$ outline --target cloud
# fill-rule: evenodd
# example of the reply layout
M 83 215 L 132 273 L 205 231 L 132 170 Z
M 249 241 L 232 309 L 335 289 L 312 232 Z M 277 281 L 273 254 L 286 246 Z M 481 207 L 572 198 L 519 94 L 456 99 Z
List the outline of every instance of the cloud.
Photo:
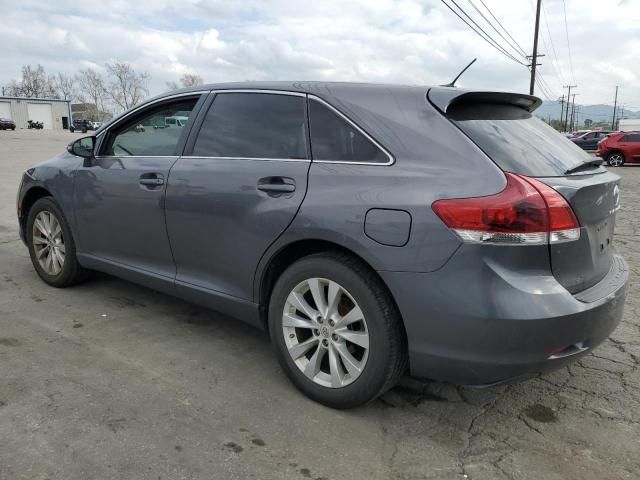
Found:
M 150 73 L 152 94 L 164 90 L 166 81 L 177 80 L 182 73 L 197 73 L 210 82 L 256 79 L 309 79 L 434 84 L 447 83 L 471 58 L 478 57 L 478 62 L 460 79 L 462 87 L 528 91 L 529 70 L 505 58 L 474 33 L 437 0 L 366 0 L 306 2 L 275 0 L 233 2 L 218 0 L 131 2 L 120 0 L 109 2 L 108 8 L 99 3 L 62 0 L 55 2 L 28 0 L 18 2 L 0 1 L 3 18 L 3 37 L 12 41 L 0 43 L 0 85 L 19 77 L 21 65 L 41 63 L 50 72 L 74 73 L 89 64 L 102 68 L 107 61 L 124 61 Z M 562 94 L 562 85 L 577 83 L 580 103 L 610 103 L 616 83 L 621 86 L 620 99 L 630 107 L 640 108 L 640 28 L 640 0 L 585 0 L 566 3 L 572 56 L 570 62 L 565 30 L 563 1 L 546 0 L 542 23 L 540 48 L 546 55 L 539 70 L 551 98 Z M 531 2 L 483 0 L 527 53 L 531 50 L 533 18 Z M 479 21 L 482 20 L 469 3 L 462 3 L 463 7 Z M 488 25 L 487 31 L 505 43 Z

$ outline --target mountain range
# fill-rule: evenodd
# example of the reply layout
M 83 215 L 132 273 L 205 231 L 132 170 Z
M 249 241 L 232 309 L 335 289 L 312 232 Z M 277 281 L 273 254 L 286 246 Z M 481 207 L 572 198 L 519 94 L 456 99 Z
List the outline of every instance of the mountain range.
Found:
M 576 108 L 579 113 L 579 121 L 581 122 L 588 118 L 595 122 L 604 121 L 611 121 L 613 112 L 613 105 L 606 105 L 602 104 L 592 105 L 580 105 L 576 104 Z M 544 101 L 542 105 L 535 111 L 535 114 L 546 119 L 559 119 L 561 114 L 561 103 L 558 101 Z M 625 109 L 623 113 L 623 118 L 640 118 L 640 111 L 633 111 Z M 618 105 L 616 116 L 618 117 L 622 111 Z

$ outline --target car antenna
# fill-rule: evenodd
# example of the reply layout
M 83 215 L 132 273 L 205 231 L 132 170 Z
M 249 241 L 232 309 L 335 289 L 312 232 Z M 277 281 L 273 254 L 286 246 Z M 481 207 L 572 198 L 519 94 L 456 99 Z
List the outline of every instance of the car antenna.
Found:
M 449 84 L 441 85 L 443 87 L 455 87 L 456 82 L 472 64 L 476 62 L 477 58 L 474 58 Z

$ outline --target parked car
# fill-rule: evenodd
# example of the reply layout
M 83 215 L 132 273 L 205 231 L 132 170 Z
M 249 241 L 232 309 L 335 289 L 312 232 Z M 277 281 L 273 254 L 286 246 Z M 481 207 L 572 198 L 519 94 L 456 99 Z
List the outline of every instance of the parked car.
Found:
M 188 117 L 180 116 L 171 116 L 173 117 L 169 117 L 165 118 L 165 127 L 183 127 L 187 124 Z
M 603 139 L 598 143 L 597 156 L 601 157 L 606 160 L 607 164 L 613 167 L 617 167 L 621 166 L 625 163 L 640 163 L 640 132 L 617 132 L 609 135 Z
M 15 130 L 16 126 L 15 122 L 13 120 L 6 118 L 0 118 L 0 130 L 6 130 L 10 129 L 11 130 Z
M 284 371 L 298 388 L 318 402 L 341 409 L 361 405 L 393 386 L 404 373 L 466 385 L 486 385 L 534 376 L 577 360 L 606 339 L 622 318 L 629 268 L 612 243 L 619 198 L 619 177 L 532 114 L 542 101 L 529 95 L 470 91 L 456 88 L 305 82 L 248 82 L 205 86 L 157 97 L 123 114 L 96 135 L 71 142 L 67 152 L 29 169 L 22 178 L 18 199 L 19 228 L 37 274 L 49 285 L 63 288 L 84 280 L 91 269 L 106 272 L 212 308 L 268 331 Z M 180 110 L 193 120 L 184 127 L 132 133 L 138 124 L 151 125 L 151 118 L 175 116 Z
M 591 132 L 591 130 L 579 130 L 571 133 L 569 138 L 576 138 L 581 136 L 587 133 Z
M 93 130 L 97 130 L 102 124 L 102 122 L 92 122 L 92 124 Z
M 85 133 L 90 130 L 94 130 L 93 122 L 85 119 L 74 119 L 71 126 L 69 128 L 70 132 L 74 132 L 77 130 Z
M 612 132 L 610 131 L 599 130 L 601 131 L 591 131 L 578 137 L 572 138 L 570 140 L 580 147 L 585 150 L 596 150 L 599 141 L 606 137 L 606 136 Z

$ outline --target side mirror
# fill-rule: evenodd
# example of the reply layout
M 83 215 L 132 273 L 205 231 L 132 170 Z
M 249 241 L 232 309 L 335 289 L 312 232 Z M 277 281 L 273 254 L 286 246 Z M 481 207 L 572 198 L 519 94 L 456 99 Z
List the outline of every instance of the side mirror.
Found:
M 87 136 L 76 140 L 70 143 L 67 147 L 67 151 L 72 154 L 81 157 L 85 159 L 92 159 L 94 156 L 95 140 L 95 136 Z

